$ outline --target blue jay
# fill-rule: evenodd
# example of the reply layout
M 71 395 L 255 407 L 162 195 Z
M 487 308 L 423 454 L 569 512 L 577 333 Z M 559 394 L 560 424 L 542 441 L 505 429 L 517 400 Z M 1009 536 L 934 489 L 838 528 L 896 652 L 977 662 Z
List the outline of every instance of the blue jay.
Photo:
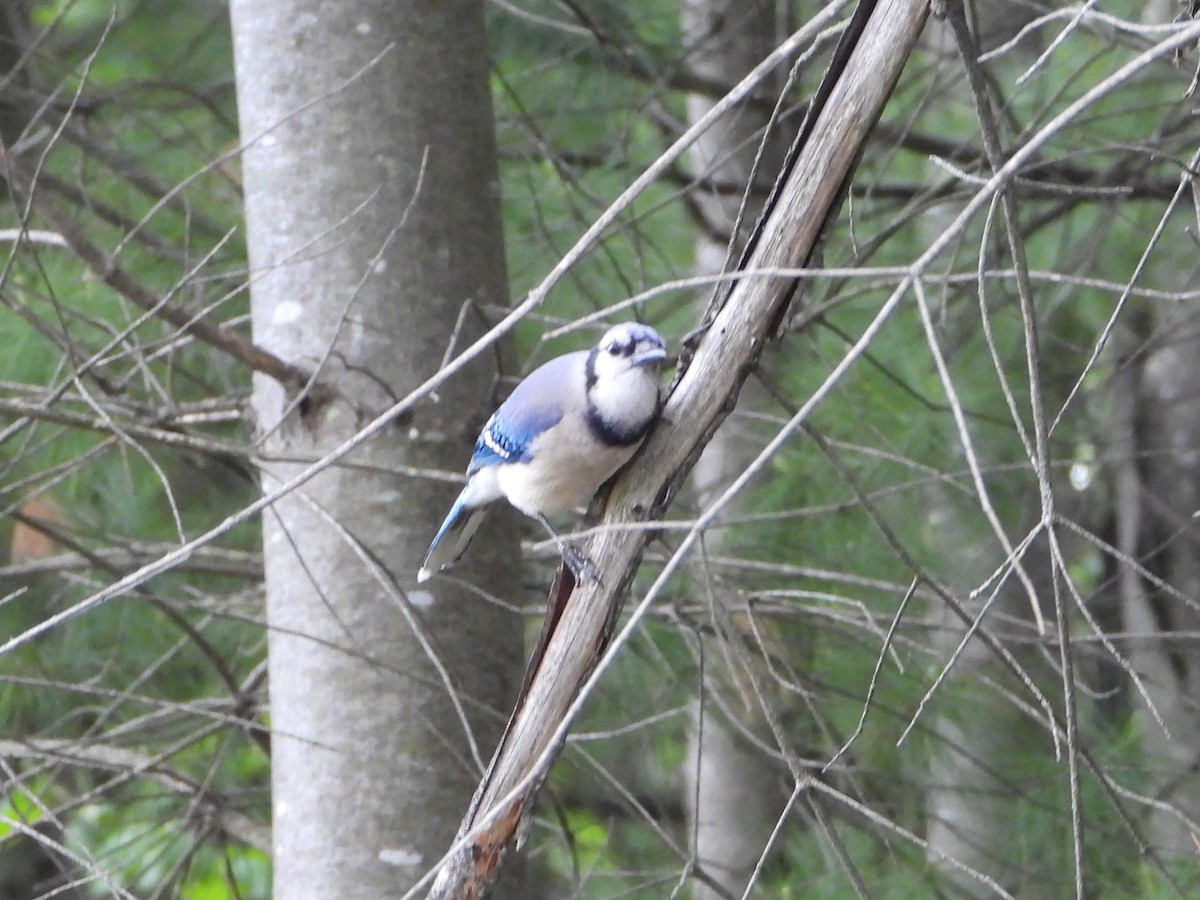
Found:
M 476 443 L 467 471 L 468 481 L 432 542 L 417 578 L 420 583 L 459 560 L 478 527 L 488 504 L 503 497 L 524 514 L 537 519 L 559 544 L 560 552 L 577 577 L 591 568 L 580 551 L 560 538 L 545 516 L 570 510 L 588 499 L 637 449 L 660 412 L 659 373 L 666 354 L 661 336 L 651 327 L 637 323 L 622 323 L 608 330 L 594 349 L 565 354 L 547 362 L 526 377 L 487 421 Z

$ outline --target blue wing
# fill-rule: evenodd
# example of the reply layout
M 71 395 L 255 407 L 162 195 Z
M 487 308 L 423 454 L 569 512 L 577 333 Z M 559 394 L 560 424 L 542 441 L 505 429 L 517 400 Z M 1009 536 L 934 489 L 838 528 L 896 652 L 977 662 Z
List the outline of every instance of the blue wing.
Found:
M 418 574 L 418 581 L 423 582 L 461 557 L 480 524 L 488 504 L 500 496 L 494 479 L 475 474 L 489 466 L 530 461 L 536 439 L 560 422 L 564 414 L 564 398 L 571 384 L 571 378 L 582 379 L 587 351 L 559 357 L 541 366 L 520 383 L 509 398 L 498 408 L 485 425 L 476 443 L 475 450 L 467 470 L 468 482 L 454 504 L 434 539 Z
M 521 382 L 508 399 L 498 408 L 485 425 L 476 443 L 474 453 L 467 471 L 470 474 L 486 466 L 530 461 L 531 445 L 542 434 L 558 423 L 563 417 L 562 395 L 568 378 L 580 361 L 572 358 L 580 354 L 569 354 L 550 361 L 537 369 Z

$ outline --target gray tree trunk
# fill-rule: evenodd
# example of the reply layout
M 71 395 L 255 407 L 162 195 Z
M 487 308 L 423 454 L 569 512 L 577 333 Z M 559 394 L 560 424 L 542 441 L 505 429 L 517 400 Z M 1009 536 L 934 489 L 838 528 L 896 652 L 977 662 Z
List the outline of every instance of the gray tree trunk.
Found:
M 1118 550 L 1145 568 L 1140 573 L 1131 562 L 1121 563 L 1116 583 L 1124 629 L 1132 638 L 1127 642 L 1128 658 L 1162 720 L 1138 697 L 1133 698 L 1148 766 L 1149 794 L 1166 805 L 1152 809 L 1149 837 L 1154 848 L 1168 858 L 1195 860 L 1196 824 L 1200 819 L 1200 703 L 1200 660 L 1195 651 L 1194 635 L 1200 632 L 1200 529 L 1196 515 L 1200 505 L 1200 333 L 1194 314 L 1174 309 L 1156 317 L 1155 337 L 1149 342 L 1138 341 L 1136 357 L 1121 367 L 1117 383 L 1113 456 L 1117 463 L 1116 513 Z
M 1022 838 L 1014 832 L 1014 799 L 1024 791 L 1024 769 L 1047 740 L 1043 726 L 1031 722 L 1014 704 L 984 685 L 1008 683 L 1008 673 L 991 650 L 976 637 L 968 643 L 943 689 L 942 714 L 935 720 L 925 803 L 929 856 L 963 897 L 995 897 L 994 889 L 948 861 L 956 862 L 1019 892 L 1022 869 L 1012 863 Z M 963 580 L 957 584 L 959 597 L 966 597 L 997 567 L 1003 558 L 991 550 L 995 542 L 977 528 L 977 519 L 955 511 L 946 497 L 934 501 L 937 540 L 946 559 L 954 561 L 954 570 Z M 1032 626 L 1030 598 L 1015 574 L 1009 576 L 993 600 L 987 591 L 967 609 L 975 616 L 989 603 L 983 626 L 1006 645 L 1013 656 L 1028 672 L 1046 675 L 1037 655 L 1028 649 Z M 1039 540 L 1020 559 L 1040 595 L 1047 615 L 1051 615 L 1050 559 L 1045 541 Z M 967 627 L 947 609 L 942 609 L 935 647 L 939 659 L 949 659 Z M 960 687 L 969 701 L 955 696 Z
M 1007 674 L 992 650 L 975 637 L 958 659 L 945 686 L 947 699 L 932 724 L 933 737 L 925 799 L 928 856 L 964 897 L 993 897 L 993 889 L 948 861 L 954 861 L 1019 892 L 1021 871 L 1012 861 L 1022 837 L 1013 832 L 1013 798 L 1022 791 L 1020 767 L 1029 765 L 1046 739 L 1012 703 L 982 685 L 1007 683 Z M 938 491 L 931 494 L 926 522 L 930 545 L 937 547 L 951 587 L 964 598 L 985 581 L 1004 559 L 975 502 L 966 507 Z M 1033 627 L 1031 602 L 1026 589 L 1012 573 L 993 599 L 988 591 L 965 607 L 973 615 L 982 614 L 983 603 L 990 603 L 983 624 L 1030 674 L 1049 677 L 1037 654 L 1028 651 L 1028 639 Z M 983 51 L 1011 39 L 1033 15 L 1022 4 L 969 2 L 963 5 L 975 42 Z M 1047 542 L 1035 541 L 1021 559 L 1046 615 L 1052 619 L 1053 581 Z M 970 101 L 953 32 L 945 20 L 932 16 L 925 32 L 926 47 L 943 61 Z M 955 613 L 944 607 L 935 612 L 941 624 L 933 644 L 939 659 L 949 659 L 967 629 Z M 1020 511 L 1009 535 L 1020 535 L 1036 520 L 1034 489 L 993 478 L 992 491 L 1016 490 L 1024 493 L 1023 499 L 1012 498 L 1011 506 Z M 939 235 L 946 220 L 937 216 L 928 219 L 929 237 Z M 1013 56 L 1022 62 L 1033 41 L 1026 41 Z M 972 701 L 958 703 L 955 694 L 960 688 Z M 941 215 L 951 219 L 956 211 L 948 207 Z
M 479 334 L 478 306 L 507 303 L 483 5 L 475 0 L 425 2 L 286 0 L 231 3 L 242 135 L 254 338 L 274 354 L 315 370 L 337 396 L 313 393 L 299 403 L 272 380 L 255 378 L 253 404 L 262 438 L 264 488 L 269 490 L 324 453 L 348 438 L 364 420 L 436 372 L 464 305 L 460 343 Z M 461 471 L 494 396 L 494 370 L 483 364 L 455 378 L 396 427 L 272 507 L 264 517 L 272 727 L 275 895 L 278 899 L 397 897 L 444 854 L 510 706 L 520 663 L 522 633 L 519 618 L 441 578 L 416 591 L 414 573 L 457 486 L 408 474 L 403 466 Z M 462 570 L 499 597 L 512 598 L 519 582 L 518 547 L 511 529 L 485 528 Z M 376 577 L 356 541 L 383 563 L 395 587 Z
M 787 799 L 778 770 L 741 732 L 750 732 L 769 745 L 774 742 L 760 709 L 740 703 L 735 673 L 720 671 L 727 657 L 712 640 L 705 643 L 711 676 L 704 688 L 710 702 L 693 701 L 684 768 L 684 799 L 699 865 L 723 890 L 741 895 Z M 704 220 L 696 242 L 696 274 L 717 274 L 723 270 L 732 244 L 735 258 L 760 210 L 765 193 L 781 169 L 783 149 L 778 139 L 768 142 L 755 172 L 767 115 L 746 106 L 716 122 L 693 146 L 689 154 L 694 172 L 726 188 L 696 194 L 697 205 Z M 787 19 L 786 6 L 771 0 L 681 0 L 682 31 L 691 70 L 719 83 L 734 85 L 777 46 Z M 722 426 L 699 459 L 693 474 L 700 505 L 711 502 L 733 479 L 745 471 L 762 443 L 745 439 L 746 422 L 735 413 Z M 692 94 L 687 101 L 689 119 L 696 122 L 712 108 L 712 98 Z M 738 406 L 760 408 L 765 404 L 755 382 L 748 381 Z M 734 594 L 713 586 L 713 601 L 733 611 L 739 602 Z M 753 176 L 758 190 L 738 223 L 743 190 Z M 695 900 L 711 900 L 721 893 L 698 881 L 692 890 Z M 733 727 L 717 710 L 720 705 L 727 715 L 738 715 L 741 728 Z M 715 553 L 723 531 L 717 529 L 708 540 Z

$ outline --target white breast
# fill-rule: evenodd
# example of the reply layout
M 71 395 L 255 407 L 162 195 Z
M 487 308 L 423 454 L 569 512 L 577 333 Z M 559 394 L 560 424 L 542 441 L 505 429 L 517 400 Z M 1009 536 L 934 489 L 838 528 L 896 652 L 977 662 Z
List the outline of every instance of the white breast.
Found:
M 528 515 L 562 513 L 588 501 L 599 487 L 631 457 L 638 446 L 614 447 L 599 445 L 588 431 L 585 421 L 577 416 L 567 418 L 538 438 L 533 447 L 532 462 L 498 467 L 497 476 L 499 487 L 511 504 Z

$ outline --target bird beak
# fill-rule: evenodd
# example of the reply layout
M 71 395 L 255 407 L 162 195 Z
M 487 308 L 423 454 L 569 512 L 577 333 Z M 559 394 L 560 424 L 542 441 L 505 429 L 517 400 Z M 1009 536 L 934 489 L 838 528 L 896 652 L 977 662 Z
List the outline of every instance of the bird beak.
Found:
M 666 358 L 666 351 L 662 348 L 651 348 L 633 357 L 633 364 L 638 367 L 661 364 Z

